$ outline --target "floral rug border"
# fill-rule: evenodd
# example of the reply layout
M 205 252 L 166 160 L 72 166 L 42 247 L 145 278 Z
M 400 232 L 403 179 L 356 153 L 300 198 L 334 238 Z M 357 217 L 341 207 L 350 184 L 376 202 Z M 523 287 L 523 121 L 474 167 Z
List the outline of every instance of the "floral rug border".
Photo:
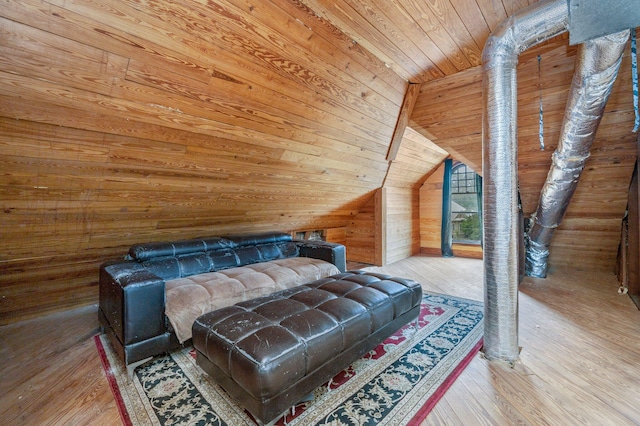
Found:
M 320 386 L 314 393 L 314 401 L 296 406 L 295 413 L 287 415 L 286 424 L 292 426 L 312 424 L 348 424 L 417 425 L 422 421 L 481 348 L 483 306 L 481 302 L 440 294 L 425 292 L 417 332 L 411 323 L 404 327 L 364 357 L 336 376 L 330 386 Z M 113 353 L 106 338 L 95 336 L 95 342 L 124 425 L 198 424 L 215 425 L 255 425 L 253 419 L 196 365 L 192 348 L 183 348 L 168 356 L 155 358 L 136 370 L 133 380 L 128 379 L 122 362 Z M 277 424 L 284 424 L 283 418 Z

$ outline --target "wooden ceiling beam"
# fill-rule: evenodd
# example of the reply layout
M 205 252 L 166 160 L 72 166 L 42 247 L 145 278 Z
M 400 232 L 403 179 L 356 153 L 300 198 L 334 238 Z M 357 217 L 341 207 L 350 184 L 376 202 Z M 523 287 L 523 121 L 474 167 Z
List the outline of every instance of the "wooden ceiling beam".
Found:
M 388 152 L 386 157 L 387 161 L 391 161 L 395 160 L 403 138 L 405 130 L 407 126 L 420 91 L 421 83 L 409 83 L 406 91 L 395 128 L 391 141 Z

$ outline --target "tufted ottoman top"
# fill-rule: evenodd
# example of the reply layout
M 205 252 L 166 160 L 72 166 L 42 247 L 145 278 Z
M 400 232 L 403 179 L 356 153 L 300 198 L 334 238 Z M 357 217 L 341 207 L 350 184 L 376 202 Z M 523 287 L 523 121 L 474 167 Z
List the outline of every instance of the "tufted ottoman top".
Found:
M 221 371 L 257 400 L 268 400 L 307 376 L 331 363 L 333 358 L 355 346 L 395 319 L 419 305 L 422 293 L 420 285 L 412 280 L 358 271 L 352 271 L 244 302 L 203 315 L 196 320 L 193 326 L 193 340 L 195 348 Z

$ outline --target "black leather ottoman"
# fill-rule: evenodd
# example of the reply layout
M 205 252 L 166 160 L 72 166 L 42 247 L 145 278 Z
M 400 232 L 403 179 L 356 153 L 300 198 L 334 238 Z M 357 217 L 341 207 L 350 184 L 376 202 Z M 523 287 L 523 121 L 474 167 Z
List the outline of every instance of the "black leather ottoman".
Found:
M 193 343 L 197 353 L 197 363 L 262 424 L 273 421 L 308 394 L 376 346 L 404 325 L 418 316 L 422 295 L 421 285 L 412 280 L 358 271 L 350 271 L 202 315 L 193 325 Z

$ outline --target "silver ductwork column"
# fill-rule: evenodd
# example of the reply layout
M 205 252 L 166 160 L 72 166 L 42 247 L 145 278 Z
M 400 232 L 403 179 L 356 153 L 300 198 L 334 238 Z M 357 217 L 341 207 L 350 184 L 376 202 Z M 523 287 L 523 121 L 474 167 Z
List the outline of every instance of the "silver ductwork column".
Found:
M 572 196 L 577 186 L 580 175 L 590 154 L 590 149 L 618 72 L 629 35 L 629 30 L 587 41 L 578 47 L 575 71 L 567 103 L 558 146 L 552 157 L 552 164 L 542 191 L 537 209 L 530 219 L 525 241 L 526 245 L 525 274 L 529 276 L 545 278 L 547 273 L 549 248 L 554 231 L 560 224 L 565 214 Z
M 516 71 L 518 55 L 533 46 L 567 31 L 569 16 L 567 0 L 543 0 L 516 13 L 503 22 L 489 38 L 483 51 L 483 138 L 484 216 L 484 267 L 485 309 L 484 355 L 488 359 L 514 363 L 519 356 L 518 335 L 518 296 L 520 245 L 522 235 L 518 207 L 517 156 L 517 80 Z M 526 241 L 527 249 L 525 268 L 530 275 L 546 276 L 546 262 L 551 236 L 563 217 L 584 165 L 618 71 L 629 32 L 625 31 L 591 40 L 579 47 L 576 69 L 567 105 L 558 148 L 553 155 L 553 164 L 542 192 L 538 209 L 531 219 Z
M 489 38 L 483 51 L 483 92 L 484 112 L 483 116 L 484 264 L 485 311 L 484 328 L 484 354 L 487 359 L 503 361 L 513 365 L 519 356 L 518 336 L 518 273 L 519 243 L 522 236 L 519 232 L 517 197 L 517 82 L 516 68 L 519 54 L 529 48 L 566 31 L 568 23 L 568 9 L 567 0 L 543 0 L 527 8 L 520 10 L 503 22 Z

